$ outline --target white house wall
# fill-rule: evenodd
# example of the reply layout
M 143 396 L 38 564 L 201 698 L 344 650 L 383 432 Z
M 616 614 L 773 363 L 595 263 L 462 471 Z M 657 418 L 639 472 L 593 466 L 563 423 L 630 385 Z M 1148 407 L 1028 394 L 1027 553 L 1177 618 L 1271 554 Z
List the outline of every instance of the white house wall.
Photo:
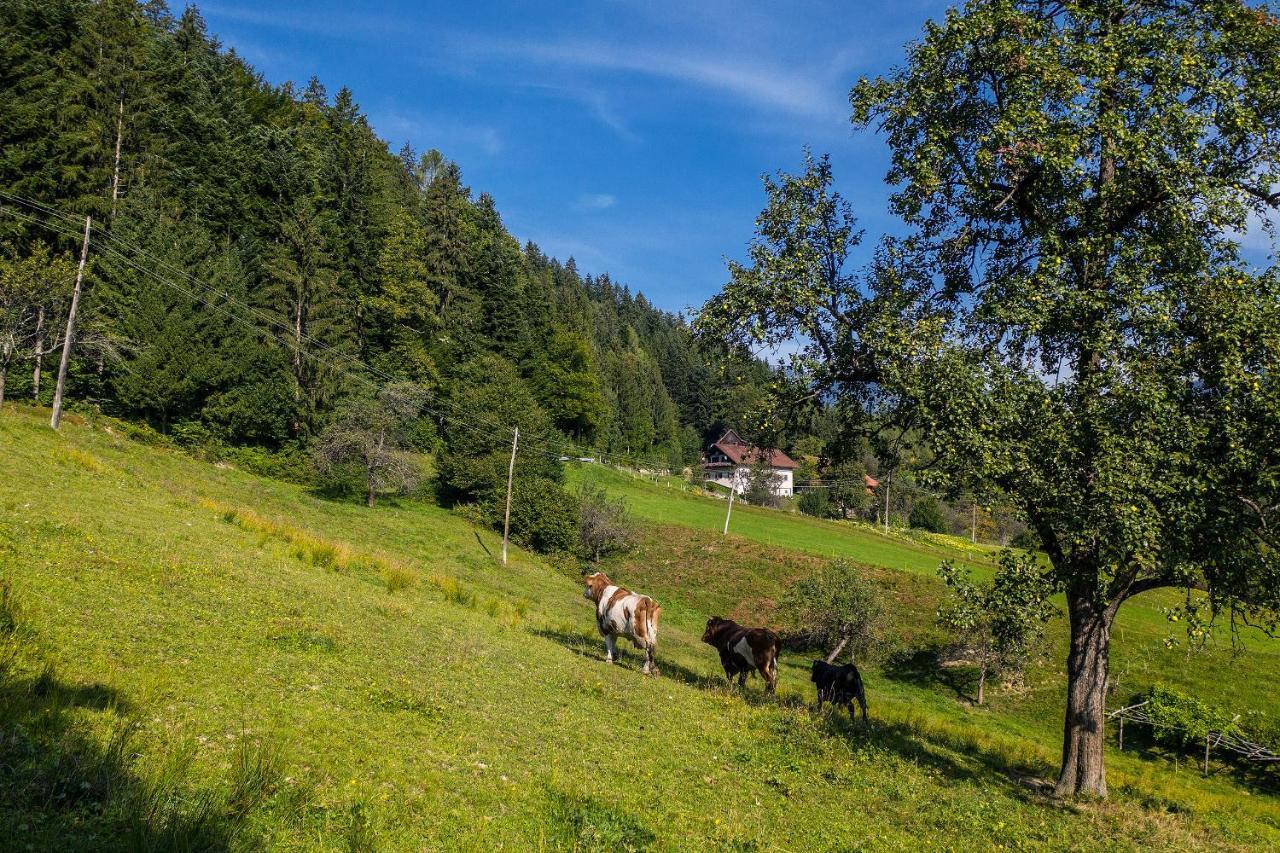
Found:
M 705 479 L 710 482 L 723 486 L 728 487 L 732 479 L 732 487 L 736 493 L 740 495 L 745 494 L 750 484 L 751 472 L 751 466 L 739 466 L 732 472 L 726 469 L 712 469 L 706 472 Z M 773 494 L 780 496 L 788 497 L 792 495 L 794 490 L 793 472 L 789 469 L 773 468 Z

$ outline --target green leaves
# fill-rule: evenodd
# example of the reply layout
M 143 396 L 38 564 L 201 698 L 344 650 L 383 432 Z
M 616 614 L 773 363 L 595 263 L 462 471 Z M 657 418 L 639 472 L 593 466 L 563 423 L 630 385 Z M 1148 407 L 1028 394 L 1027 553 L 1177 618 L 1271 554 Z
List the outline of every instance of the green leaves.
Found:
M 939 569 L 939 575 L 950 591 L 950 598 L 938 609 L 939 624 L 953 632 L 958 641 L 979 659 L 980 664 L 992 675 L 1019 674 L 1043 637 L 1044 624 L 1057 613 L 1048 600 L 1054 589 L 1033 556 L 1011 550 L 1001 552 L 999 568 L 991 585 L 980 586 L 971 580 L 969 571 L 947 560 Z

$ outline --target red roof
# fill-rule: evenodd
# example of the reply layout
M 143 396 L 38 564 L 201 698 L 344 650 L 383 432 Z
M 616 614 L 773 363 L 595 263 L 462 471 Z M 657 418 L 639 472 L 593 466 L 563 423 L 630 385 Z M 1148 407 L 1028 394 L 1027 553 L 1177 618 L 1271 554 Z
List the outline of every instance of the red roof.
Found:
M 758 447 L 750 446 L 739 437 L 735 431 L 729 429 L 712 447 L 712 451 L 719 451 L 735 465 L 747 465 L 754 464 L 763 459 L 771 468 L 798 469 L 798 464 L 782 451 L 774 449 L 763 451 Z M 709 468 L 730 463 L 705 462 Z

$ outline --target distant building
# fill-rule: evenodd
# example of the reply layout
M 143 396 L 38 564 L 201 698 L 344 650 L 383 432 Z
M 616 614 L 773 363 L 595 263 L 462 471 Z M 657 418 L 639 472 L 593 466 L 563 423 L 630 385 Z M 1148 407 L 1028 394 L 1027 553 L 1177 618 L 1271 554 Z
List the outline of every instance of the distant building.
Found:
M 779 449 L 764 451 L 748 444 L 733 430 L 729 430 L 710 447 L 704 457 L 702 467 L 705 480 L 734 490 L 739 494 L 745 493 L 750 484 L 753 467 L 762 461 L 771 469 L 773 493 L 779 496 L 791 496 L 794 491 L 794 472 L 798 464 Z

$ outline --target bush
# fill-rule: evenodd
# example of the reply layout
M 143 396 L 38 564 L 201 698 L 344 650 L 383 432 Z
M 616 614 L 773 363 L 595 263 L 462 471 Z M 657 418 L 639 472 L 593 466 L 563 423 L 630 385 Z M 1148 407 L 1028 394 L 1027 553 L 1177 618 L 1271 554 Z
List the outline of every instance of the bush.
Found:
M 545 552 L 574 551 L 579 539 L 579 506 L 577 498 L 549 479 L 533 477 L 516 480 L 513 487 L 511 513 L 511 531 L 514 539 L 536 551 Z M 492 503 L 491 514 L 500 530 L 506 501 L 500 500 Z
M 610 501 L 604 487 L 584 485 L 577 494 L 580 505 L 579 526 L 579 543 L 583 557 L 598 562 L 605 555 L 629 550 L 634 545 L 635 533 L 622 500 Z
M 1029 528 L 1025 528 L 1012 537 L 1010 544 L 1013 547 L 1028 551 L 1036 551 L 1041 549 L 1041 543 L 1039 537 L 1033 529 Z
M 785 592 L 781 602 L 782 615 L 791 625 L 793 639 L 834 656 L 847 649 L 851 658 L 861 657 L 879 650 L 883 642 L 883 607 L 881 590 L 854 565 L 838 559 L 816 574 L 798 579 Z
M 831 515 L 832 506 L 825 489 L 813 489 L 801 493 L 797 499 L 796 504 L 801 513 L 820 518 L 825 518 Z
M 1242 734 L 1233 716 L 1212 707 L 1198 699 L 1162 685 L 1157 685 L 1138 700 L 1147 702 L 1143 710 L 1151 720 L 1151 734 L 1154 742 L 1170 748 L 1180 749 L 1195 745 L 1202 745 L 1209 732 L 1219 732 L 1238 735 Z
M 930 495 L 924 495 L 913 505 L 909 517 L 909 523 L 910 527 L 934 533 L 942 533 L 946 531 L 947 527 L 940 503 Z

